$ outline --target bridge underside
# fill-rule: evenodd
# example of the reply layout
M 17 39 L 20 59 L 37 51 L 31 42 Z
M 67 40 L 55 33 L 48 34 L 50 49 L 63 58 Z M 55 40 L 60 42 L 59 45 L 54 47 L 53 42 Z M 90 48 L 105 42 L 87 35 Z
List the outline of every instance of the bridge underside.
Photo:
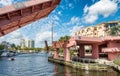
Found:
M 15 30 L 24 26 L 25 26 L 25 25 L 40 19 L 45 17 L 49 15 L 56 7 L 60 2 L 60 0 L 32 0 L 22 3 L 18 3 L 14 5 L 7 6 L 2 8 L 0 8 L 0 36 L 6 35 L 7 34 Z

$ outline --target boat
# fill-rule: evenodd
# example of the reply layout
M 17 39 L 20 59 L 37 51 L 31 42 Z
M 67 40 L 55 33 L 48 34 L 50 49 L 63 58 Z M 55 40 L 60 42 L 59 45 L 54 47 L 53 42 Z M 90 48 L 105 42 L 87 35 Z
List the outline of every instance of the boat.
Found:
M 9 60 L 14 61 L 16 59 L 14 58 L 9 58 Z
M 1 57 L 9 57 L 17 55 L 16 54 L 16 52 L 8 51 L 3 51 L 1 55 Z
M 4 52 L 0 55 L 3 57 L 8 57 L 8 53 L 10 52 Z

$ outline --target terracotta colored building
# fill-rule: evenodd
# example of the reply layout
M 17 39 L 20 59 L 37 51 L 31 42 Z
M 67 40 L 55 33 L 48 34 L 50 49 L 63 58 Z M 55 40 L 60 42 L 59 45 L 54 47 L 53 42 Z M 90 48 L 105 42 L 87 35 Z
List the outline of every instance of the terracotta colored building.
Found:
M 102 37 L 110 35 L 109 34 L 110 28 L 119 24 L 120 24 L 120 21 L 109 21 L 111 22 L 101 23 L 95 26 L 90 26 L 82 29 L 75 33 L 75 36 L 80 36 L 93 37 Z
M 90 58 L 95 59 L 102 58 L 100 57 L 104 58 L 104 57 L 108 59 L 108 60 L 112 60 L 119 56 L 120 52 L 120 36 L 116 37 L 108 36 L 103 38 L 93 37 L 86 37 L 74 36 L 76 37 L 72 37 L 68 40 L 70 41 L 64 42 L 54 42 L 53 44 L 54 50 L 55 48 L 54 58 L 58 58 L 58 49 L 62 47 L 64 48 L 64 60 L 66 61 L 70 61 L 70 50 L 69 52 L 70 47 L 75 46 L 79 46 L 79 50 L 78 54 L 79 52 L 79 56 L 80 58 L 84 58 L 86 57 L 85 54 L 85 46 L 88 45 L 92 47 L 91 54 Z

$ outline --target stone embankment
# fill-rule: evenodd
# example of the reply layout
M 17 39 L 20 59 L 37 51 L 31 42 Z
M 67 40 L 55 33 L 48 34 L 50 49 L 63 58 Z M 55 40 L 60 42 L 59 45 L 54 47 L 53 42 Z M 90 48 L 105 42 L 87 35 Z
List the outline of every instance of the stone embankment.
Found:
M 57 59 L 53 59 L 51 56 L 50 58 L 49 56 L 48 61 L 55 63 L 58 63 L 59 64 L 68 66 L 76 69 L 85 70 L 89 70 L 102 71 L 109 71 L 107 70 L 111 67 L 109 66 L 104 64 L 92 63 L 86 63 L 74 62 L 75 61 L 68 62 L 63 60 Z

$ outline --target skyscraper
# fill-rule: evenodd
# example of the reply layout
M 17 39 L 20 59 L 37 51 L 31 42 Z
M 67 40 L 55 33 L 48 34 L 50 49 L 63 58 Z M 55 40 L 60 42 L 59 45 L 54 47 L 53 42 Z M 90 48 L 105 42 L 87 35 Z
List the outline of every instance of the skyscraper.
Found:
M 28 40 L 28 48 L 34 48 L 35 44 L 34 40 L 30 40 L 32 39 Z
M 21 39 L 20 42 L 21 49 L 22 48 L 26 47 L 25 46 L 25 39 Z

